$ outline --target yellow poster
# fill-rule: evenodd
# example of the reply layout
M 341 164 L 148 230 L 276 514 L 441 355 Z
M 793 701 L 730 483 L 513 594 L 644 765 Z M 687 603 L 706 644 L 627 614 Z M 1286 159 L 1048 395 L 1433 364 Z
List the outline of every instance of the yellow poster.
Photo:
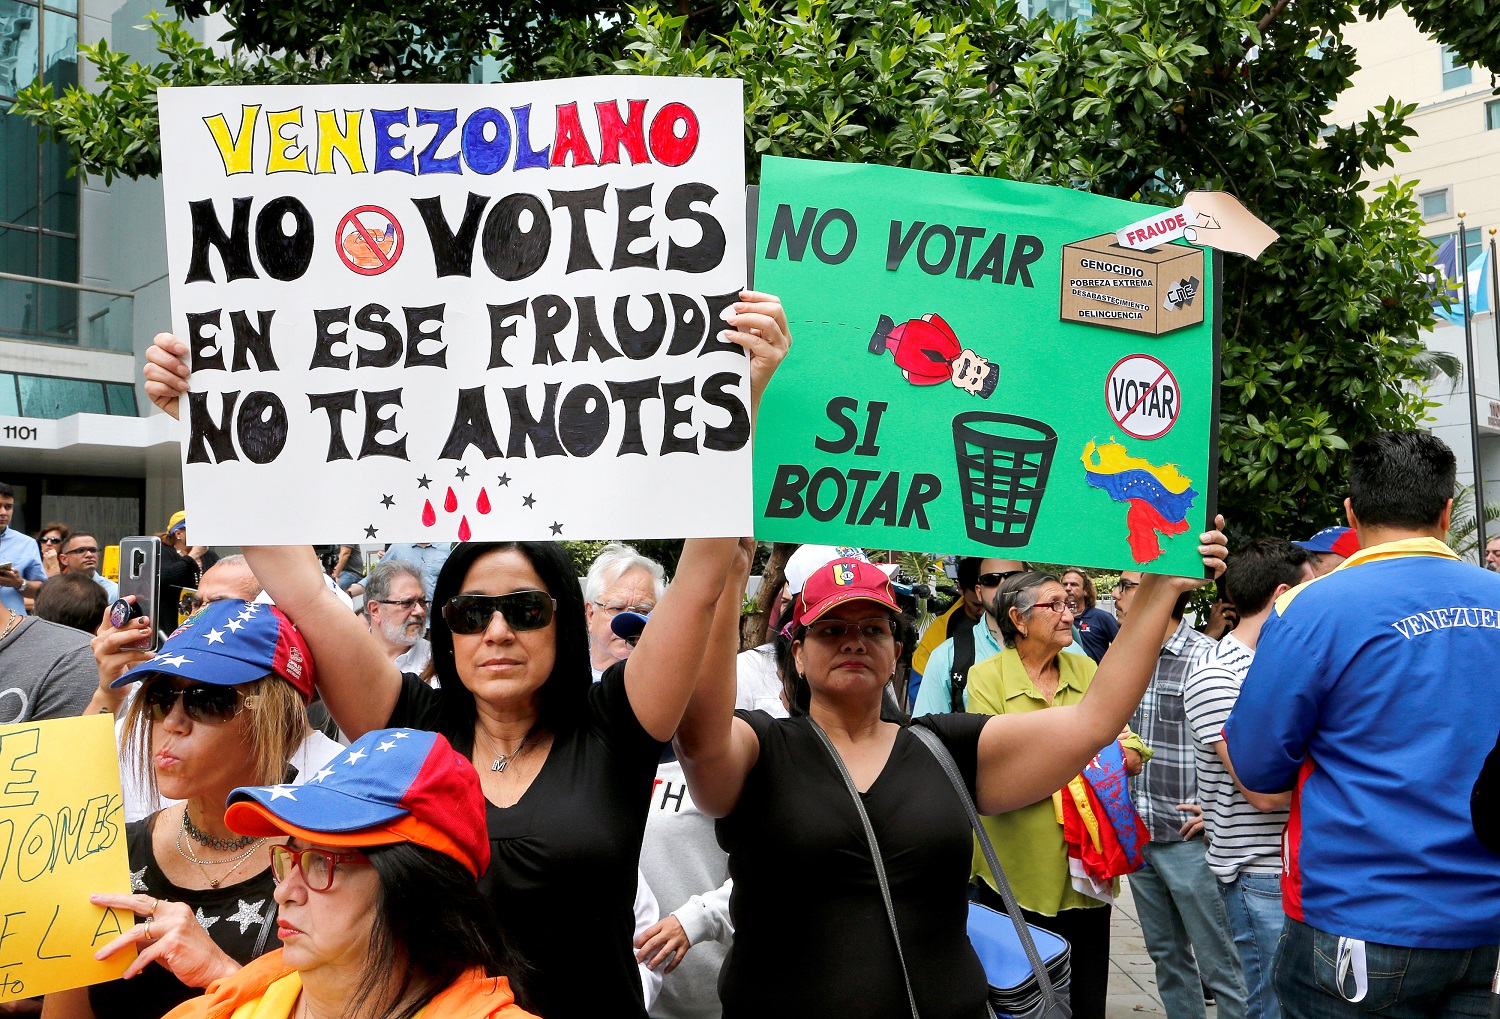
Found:
M 106 714 L 0 726 L 0 1003 L 114 979 L 132 962 L 135 953 L 127 948 L 104 963 L 94 960 L 94 952 L 136 922 L 128 912 L 90 905 L 92 893 L 130 894 L 130 886 L 121 785 L 112 716 Z

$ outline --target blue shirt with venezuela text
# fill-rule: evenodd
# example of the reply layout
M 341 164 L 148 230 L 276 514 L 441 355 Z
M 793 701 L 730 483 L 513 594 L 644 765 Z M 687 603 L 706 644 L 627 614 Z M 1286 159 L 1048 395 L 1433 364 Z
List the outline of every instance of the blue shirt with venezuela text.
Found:
M 1327 933 L 1411 948 L 1461 949 L 1500 943 L 1500 857 L 1481 847 L 1470 819 L 1469 794 L 1500 726 L 1500 576 L 1460 561 L 1436 538 L 1389 542 L 1357 553 L 1336 570 L 1281 597 L 1261 633 L 1254 661 L 1223 732 L 1234 769 L 1244 786 L 1258 792 L 1294 791 L 1284 842 L 1282 890 L 1285 913 Z

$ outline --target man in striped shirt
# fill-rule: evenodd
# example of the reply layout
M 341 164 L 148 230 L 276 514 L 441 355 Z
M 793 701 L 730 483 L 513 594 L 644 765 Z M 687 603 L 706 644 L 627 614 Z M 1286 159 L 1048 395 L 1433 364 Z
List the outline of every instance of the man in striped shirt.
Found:
M 1242 1019 L 1246 1014 L 1246 992 L 1239 958 L 1232 941 L 1217 883 L 1206 865 L 1202 839 L 1194 837 L 1201 828 L 1192 805 L 1197 801 L 1194 741 L 1185 719 L 1183 692 L 1188 675 L 1217 645 L 1186 624 L 1186 595 L 1175 605 L 1150 684 L 1129 725 L 1156 754 L 1140 774 L 1131 779 L 1131 796 L 1151 837 L 1143 851 L 1148 865 L 1129 877 L 1147 949 L 1155 965 L 1157 987 L 1168 1019 L 1205 1019 L 1204 986 L 1215 994 L 1218 1019 Z M 1140 573 L 1126 570 L 1119 585 L 1130 593 L 1117 597 L 1116 610 L 1122 620 L 1128 615 Z
M 1279 1019 L 1280 1011 L 1272 978 L 1272 961 L 1284 921 L 1280 889 L 1282 833 L 1287 822 L 1290 793 L 1258 794 L 1239 786 L 1221 732 L 1238 698 L 1242 681 L 1250 668 L 1260 631 L 1280 595 L 1315 576 L 1308 551 L 1284 539 L 1266 538 L 1253 541 L 1230 559 L 1222 582 L 1225 593 L 1240 615 L 1240 622 L 1190 674 L 1184 692 L 1185 712 L 1194 737 L 1198 793 L 1208 837 L 1207 864 L 1218 880 L 1247 985 L 1250 1019 Z

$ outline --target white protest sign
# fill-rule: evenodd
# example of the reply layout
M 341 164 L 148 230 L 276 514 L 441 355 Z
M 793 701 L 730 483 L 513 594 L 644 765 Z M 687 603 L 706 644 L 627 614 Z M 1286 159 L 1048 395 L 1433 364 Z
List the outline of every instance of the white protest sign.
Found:
M 191 392 L 181 405 L 186 507 L 197 542 L 234 544 L 739 535 L 752 530 L 748 358 L 719 337 L 720 313 L 746 284 L 742 89 L 740 81 L 619 76 L 518 84 L 167 88 L 159 94 L 174 332 L 190 347 Z
M 1137 250 L 1147 250 L 1185 236 L 1186 232 L 1196 222 L 1196 215 L 1190 206 L 1184 205 L 1175 209 L 1167 210 L 1127 226 L 1117 231 L 1117 243 L 1122 247 Z

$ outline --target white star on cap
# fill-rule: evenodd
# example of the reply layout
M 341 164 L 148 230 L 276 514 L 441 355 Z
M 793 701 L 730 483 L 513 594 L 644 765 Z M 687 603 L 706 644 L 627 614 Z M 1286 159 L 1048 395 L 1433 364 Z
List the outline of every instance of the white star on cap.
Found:
M 321 784 L 325 778 L 334 773 L 333 769 L 325 767 L 317 772 L 310 781 L 314 781 Z
M 206 644 L 222 643 L 224 634 L 216 628 L 209 631 L 204 635 L 206 639 Z
M 362 750 L 357 750 L 350 753 L 346 761 L 347 764 L 352 764 L 368 755 Z
M 244 624 L 240 619 L 231 619 L 226 622 L 226 627 L 233 632 L 238 632 Z
M 398 732 L 400 731 L 394 733 L 394 738 L 401 739 L 408 738 L 410 734 L 406 732 Z
M 178 654 L 173 656 L 159 655 L 152 659 L 152 663 L 158 663 L 162 665 L 169 665 L 180 669 L 181 664 L 190 664 L 194 661 L 186 658 L 182 655 Z
M 292 799 L 295 803 L 296 798 L 293 794 L 294 786 L 284 785 L 272 786 L 270 791 L 272 801 L 282 798 Z
M 388 740 L 380 743 L 377 748 L 379 750 L 385 752 L 395 748 L 397 744 L 394 740 Z

